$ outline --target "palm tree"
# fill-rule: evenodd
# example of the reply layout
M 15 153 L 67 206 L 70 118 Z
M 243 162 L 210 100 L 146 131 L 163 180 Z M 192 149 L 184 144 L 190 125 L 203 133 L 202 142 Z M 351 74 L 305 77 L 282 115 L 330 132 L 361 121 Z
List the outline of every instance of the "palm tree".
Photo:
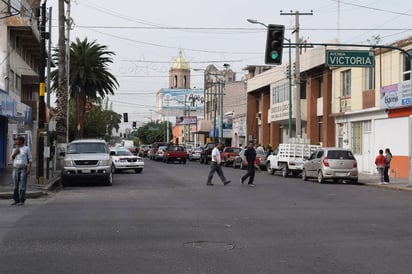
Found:
M 114 75 L 109 72 L 109 65 L 114 62 L 111 57 L 115 53 L 107 50 L 107 46 L 97 44 L 96 41 L 89 42 L 86 37 L 82 42 L 78 37 L 75 42 L 71 42 L 70 53 L 70 98 L 75 99 L 76 105 L 75 134 L 75 138 L 82 138 L 84 131 L 84 122 L 85 104 L 87 100 L 100 103 L 108 94 L 114 94 L 114 91 L 119 85 Z M 57 70 L 52 72 L 51 77 L 53 80 L 53 89 L 56 90 L 57 86 L 58 75 Z

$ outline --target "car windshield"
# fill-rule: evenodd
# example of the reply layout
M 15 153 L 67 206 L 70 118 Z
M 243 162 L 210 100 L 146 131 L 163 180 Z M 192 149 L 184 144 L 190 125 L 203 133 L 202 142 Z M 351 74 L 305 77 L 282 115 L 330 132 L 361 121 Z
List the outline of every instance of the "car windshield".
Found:
M 89 153 L 108 153 L 108 149 L 105 143 L 92 143 L 86 142 L 88 143 L 74 143 L 69 145 L 67 153 L 70 154 Z
M 328 150 L 327 157 L 330 159 L 338 159 L 353 160 L 354 158 L 354 157 L 351 151 L 343 150 L 330 150 L 329 152 Z
M 115 149 L 116 155 L 133 155 L 129 150 L 125 149 L 117 149 L 116 151 Z

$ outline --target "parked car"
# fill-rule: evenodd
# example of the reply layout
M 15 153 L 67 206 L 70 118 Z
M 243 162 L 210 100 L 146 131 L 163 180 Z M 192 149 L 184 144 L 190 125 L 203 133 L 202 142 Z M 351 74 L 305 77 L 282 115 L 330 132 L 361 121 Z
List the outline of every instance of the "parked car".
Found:
M 208 164 L 211 160 L 211 155 L 213 148 L 214 150 L 215 144 L 214 142 L 209 142 L 203 146 L 203 149 L 201 153 L 200 162 L 202 164 Z M 224 145 L 222 144 L 220 147 L 220 151 L 222 151 L 224 149 Z
M 116 173 L 121 170 L 133 170 L 137 173 L 141 173 L 142 172 L 144 167 L 144 163 L 143 158 L 137 156 L 130 152 L 127 148 L 123 147 L 119 147 L 111 150 L 110 153 L 112 160 L 112 173 Z
M 156 157 L 156 153 L 159 147 L 161 146 L 165 146 L 169 145 L 165 142 L 154 142 L 151 146 L 150 150 L 148 152 L 148 158 L 152 160 L 157 160 Z
M 311 154 L 308 160 L 304 162 L 302 173 L 302 178 L 305 182 L 309 178 L 317 178 L 318 183 L 322 183 L 326 180 L 334 180 L 332 181 L 347 180 L 357 184 L 358 180 L 358 174 L 357 161 L 350 149 L 328 147 L 320 148 Z
M 192 149 L 189 155 L 189 160 L 192 161 L 196 160 L 200 160 L 201 154 L 203 150 L 202 147 L 197 147 Z
M 232 165 L 235 157 L 240 154 L 241 149 L 238 147 L 225 147 L 222 152 L 221 154 L 222 164 L 224 164 L 226 166 Z
M 281 171 L 282 177 L 287 177 L 291 173 L 295 176 L 299 175 L 302 171 L 304 162 L 308 159 L 313 152 L 317 150 L 320 146 L 316 145 L 293 143 L 281 143 L 274 153 L 267 157 L 266 166 L 267 172 L 270 174 L 274 174 L 277 170 Z
M 243 161 L 243 157 L 246 150 L 245 148 L 243 149 L 239 152 L 239 154 L 234 157 L 232 165 L 234 169 L 235 168 L 239 167 L 240 169 L 244 169 L 248 166 L 244 165 Z
M 168 146 L 167 147 L 163 158 L 163 162 L 165 163 L 169 163 L 174 161 L 178 161 L 181 163 L 186 164 L 187 156 L 186 152 L 183 147 L 184 146 L 174 145 L 170 145 Z
M 157 149 L 156 154 L 155 152 L 154 160 L 157 161 L 163 161 L 164 156 L 167 146 L 159 146 Z
M 139 150 L 138 156 L 143 157 L 148 157 L 148 151 L 150 150 L 151 146 L 152 145 L 142 145 Z
M 67 147 L 67 151 L 59 154 L 64 157 L 64 161 L 61 176 L 61 182 L 64 188 L 74 181 L 78 182 L 82 181 L 99 180 L 108 185 L 113 185 L 113 176 L 111 170 L 111 165 L 112 161 L 109 152 L 109 148 L 107 144 L 104 140 L 94 139 L 80 139 L 71 142 Z

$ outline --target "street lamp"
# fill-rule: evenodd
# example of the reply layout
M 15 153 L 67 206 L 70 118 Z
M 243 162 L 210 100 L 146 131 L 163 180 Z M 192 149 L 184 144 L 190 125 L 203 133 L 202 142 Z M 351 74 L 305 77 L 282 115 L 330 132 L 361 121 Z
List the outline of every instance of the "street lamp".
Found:
M 288 137 L 292 139 L 292 76 L 291 69 L 292 71 L 291 48 L 291 39 L 283 38 L 288 42 L 289 54 L 289 69 L 288 73 L 289 87 L 289 106 L 288 125 Z M 259 24 L 265 27 L 265 29 L 269 27 L 265 24 L 255 19 L 247 19 L 248 22 L 254 24 Z

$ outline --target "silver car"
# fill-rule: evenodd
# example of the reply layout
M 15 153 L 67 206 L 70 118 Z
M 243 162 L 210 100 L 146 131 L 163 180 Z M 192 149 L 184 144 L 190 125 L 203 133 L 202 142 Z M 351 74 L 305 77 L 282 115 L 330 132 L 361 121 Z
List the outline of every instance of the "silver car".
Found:
M 61 152 L 60 155 L 65 157 L 64 158 L 63 166 L 61 176 L 61 183 L 64 187 L 68 186 L 71 182 L 78 181 L 88 182 L 94 179 L 103 181 L 107 185 L 113 185 L 113 176 L 111 170 L 112 161 L 109 152 L 108 144 L 104 140 L 94 139 L 82 139 L 73 141 L 68 145 L 67 152 Z
M 317 178 L 318 183 L 322 183 L 326 180 L 332 180 L 336 182 L 340 181 L 344 182 L 349 181 L 356 183 L 358 182 L 358 173 L 357 162 L 351 150 L 342 148 L 328 147 L 320 148 L 311 154 L 310 158 L 304 163 L 302 173 L 302 178 L 305 182 L 309 178 Z

